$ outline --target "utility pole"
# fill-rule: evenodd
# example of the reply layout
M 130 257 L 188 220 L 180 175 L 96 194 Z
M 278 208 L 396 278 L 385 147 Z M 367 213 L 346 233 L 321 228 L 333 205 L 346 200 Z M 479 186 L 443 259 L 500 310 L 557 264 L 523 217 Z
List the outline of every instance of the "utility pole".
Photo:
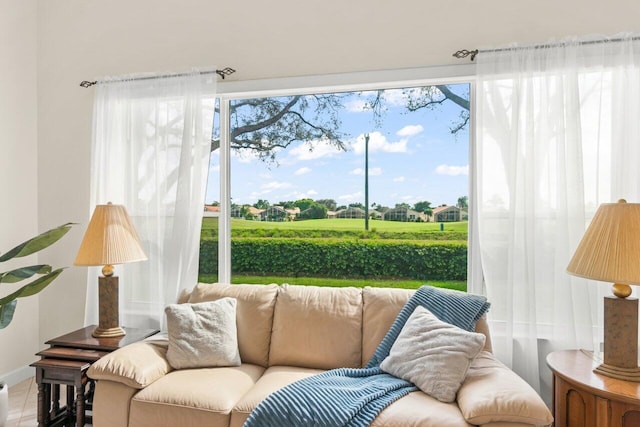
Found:
M 367 133 L 364 135 L 365 139 L 365 230 L 369 232 L 369 208 L 368 185 L 368 154 L 369 134 Z

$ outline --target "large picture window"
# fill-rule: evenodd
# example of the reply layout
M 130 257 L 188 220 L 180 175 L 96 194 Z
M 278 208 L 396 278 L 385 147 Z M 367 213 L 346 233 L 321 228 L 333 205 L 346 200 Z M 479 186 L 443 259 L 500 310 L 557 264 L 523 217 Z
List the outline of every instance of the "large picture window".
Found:
M 425 283 L 466 290 L 469 196 L 469 151 L 470 84 L 457 84 L 228 100 L 228 134 L 216 126 L 213 139 L 209 180 L 203 221 L 200 266 L 200 281 L 217 282 L 221 263 L 218 259 L 225 251 L 224 233 L 220 231 L 221 217 L 230 221 L 230 275 L 232 283 L 286 283 L 306 285 L 351 286 L 375 286 L 416 288 Z M 226 175 L 219 172 L 227 164 L 229 197 L 226 213 L 223 197 Z M 226 143 L 229 150 L 218 149 Z

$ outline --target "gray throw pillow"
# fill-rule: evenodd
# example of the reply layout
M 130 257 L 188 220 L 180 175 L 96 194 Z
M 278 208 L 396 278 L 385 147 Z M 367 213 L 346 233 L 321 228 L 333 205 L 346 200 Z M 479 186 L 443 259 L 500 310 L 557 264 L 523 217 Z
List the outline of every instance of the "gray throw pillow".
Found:
M 471 362 L 480 352 L 484 346 L 486 337 L 482 334 L 469 332 L 448 323 L 443 322 L 425 308 L 418 306 L 411 315 L 402 329 L 391 349 L 389 355 L 380 363 L 380 368 L 387 373 L 411 382 L 427 394 L 443 402 L 454 402 L 457 392 L 464 380 Z
M 168 340 L 167 360 L 174 369 L 224 366 L 239 366 L 241 362 L 238 347 L 236 323 L 236 300 L 232 298 L 223 298 L 215 301 L 196 303 L 173 304 L 166 307 L 165 311 L 167 318 Z

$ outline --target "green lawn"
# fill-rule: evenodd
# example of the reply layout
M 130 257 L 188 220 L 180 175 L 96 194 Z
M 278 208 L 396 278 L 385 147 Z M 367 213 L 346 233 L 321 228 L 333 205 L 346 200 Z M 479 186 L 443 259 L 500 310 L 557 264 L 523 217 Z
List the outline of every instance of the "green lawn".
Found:
M 357 232 L 364 231 L 364 219 L 321 219 L 301 221 L 281 222 L 254 221 L 238 219 L 231 219 L 231 230 L 257 229 L 305 230 L 324 231 L 324 230 Z M 370 220 L 369 225 L 370 231 L 385 232 L 408 233 L 425 233 L 430 234 L 441 231 L 441 223 L 425 223 Z M 442 223 L 445 232 L 467 233 L 468 227 L 468 222 L 464 221 L 462 222 L 452 222 Z M 217 218 L 203 218 L 203 230 L 217 229 Z
M 386 280 L 360 279 L 344 279 L 301 277 L 261 276 L 255 276 L 233 275 L 231 282 L 234 284 L 264 284 L 275 283 L 279 284 L 286 283 L 294 285 L 316 286 L 339 287 L 363 287 L 367 286 L 376 287 L 385 287 L 411 289 L 416 289 L 425 284 L 445 288 L 466 291 L 466 281 L 428 281 L 398 280 L 390 279 Z M 212 275 L 203 274 L 199 276 L 199 281 L 205 283 L 214 283 L 217 278 Z

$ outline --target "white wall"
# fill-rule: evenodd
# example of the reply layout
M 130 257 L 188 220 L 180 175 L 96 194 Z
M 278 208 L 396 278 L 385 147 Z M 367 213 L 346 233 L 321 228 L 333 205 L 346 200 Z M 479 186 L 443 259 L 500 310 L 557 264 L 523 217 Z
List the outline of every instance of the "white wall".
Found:
M 80 80 L 139 72 L 182 71 L 195 67 L 231 66 L 239 70 L 230 81 L 429 66 L 458 63 L 450 54 L 461 48 L 500 46 L 514 41 L 539 42 L 554 37 L 597 33 L 608 34 L 637 29 L 640 3 L 626 0 L 580 0 L 526 2 L 510 0 L 438 2 L 419 0 L 392 2 L 384 0 L 226 0 L 39 0 L 38 5 L 38 93 L 38 218 L 40 230 L 72 220 L 83 223 L 45 259 L 56 265 L 71 265 L 89 216 L 88 189 L 93 90 L 78 87 Z M 53 288 L 44 291 L 40 299 L 40 342 L 83 324 L 86 269 L 71 267 Z M 33 79 L 33 21 L 17 28 L 0 44 L 18 43 L 16 57 L 22 64 L 18 84 L 3 82 L 0 86 L 18 92 L 21 100 L 25 93 L 34 93 L 34 85 L 20 84 Z M 15 5 L 12 14 L 33 7 L 34 1 L 0 0 Z M 35 183 L 27 183 L 14 193 L 33 192 Z M 24 229 L 34 228 L 35 220 L 26 215 Z M 19 118 L 11 111 L 7 120 L 13 124 Z M 15 104 L 2 99 L 2 105 Z M 21 145 L 19 155 L 26 156 Z
M 37 0 L 1 0 L 0 5 L 0 177 L 0 251 L 5 252 L 37 234 L 37 210 L 38 206 L 37 181 L 38 172 L 37 155 L 37 100 L 36 96 L 37 22 Z M 26 363 L 35 359 L 34 353 L 39 350 L 38 320 L 39 306 L 37 296 L 19 300 L 13 321 L 7 328 L 0 330 L 0 378 L 13 383 L 14 373 Z M 15 262 L 3 263 L 0 267 L 0 271 L 24 265 L 29 261 L 36 262 L 35 256 Z M 17 289 L 18 285 L 0 284 L 0 296 L 4 296 Z

